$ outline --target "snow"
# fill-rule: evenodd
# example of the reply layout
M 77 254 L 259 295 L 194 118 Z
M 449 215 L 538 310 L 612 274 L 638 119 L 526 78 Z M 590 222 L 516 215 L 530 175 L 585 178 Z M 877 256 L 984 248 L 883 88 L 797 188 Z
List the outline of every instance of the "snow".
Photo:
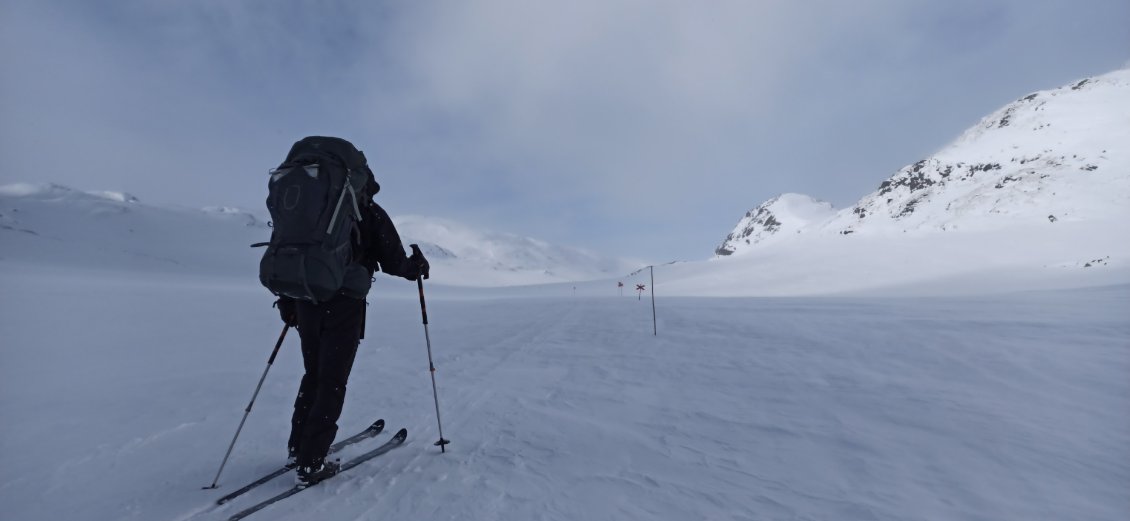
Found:
M 550 244 L 544 241 L 507 233 L 477 230 L 467 225 L 443 219 L 409 215 L 394 218 L 399 234 L 418 241 L 429 262 L 435 259 L 458 271 L 458 276 L 446 280 L 450 283 L 467 286 L 486 287 L 571 281 L 610 277 L 636 268 L 639 264 L 628 260 L 611 258 L 587 250 Z
M 1130 241 L 1121 224 L 1130 221 L 1130 156 L 1124 143 L 1130 142 L 1130 69 L 1123 69 L 1053 89 L 1029 94 L 991 114 L 934 155 L 900 169 L 854 205 L 834 213 L 809 196 L 787 194 L 811 215 L 794 218 L 778 196 L 749 211 L 715 253 L 721 255 L 776 248 L 785 239 L 819 242 L 822 235 L 838 235 L 853 240 L 865 235 L 887 237 L 891 243 L 901 241 L 904 234 L 922 235 L 945 241 L 945 234 L 1002 230 L 1012 234 L 1013 240 L 1040 241 L 1042 233 L 1026 233 L 1039 223 L 1047 231 L 1059 222 L 1092 222 L 1096 226 L 1086 233 L 1105 236 L 1107 241 Z M 771 215 L 780 226 L 765 225 Z
M 15 197 L 22 197 L 35 196 L 51 192 L 53 188 L 60 187 L 57 185 L 38 185 L 30 183 L 16 183 L 7 185 L 0 185 L 0 194 Z
M 1123 69 L 1058 88 L 1027 95 L 987 117 L 936 154 L 904 168 L 882 184 L 877 191 L 864 197 L 852 208 L 841 211 L 835 218 L 812 232 L 834 234 L 848 231 L 862 234 L 917 233 L 1001 229 L 1032 223 L 1052 224 L 1056 221 L 1123 220 L 1130 218 L 1130 156 L 1124 144 L 1130 141 L 1130 69 Z
M 1125 69 L 1027 95 L 991 114 L 935 154 L 899 170 L 853 206 L 838 211 L 806 195 L 788 194 L 771 199 L 746 213 L 719 248 L 713 261 L 684 263 L 662 271 L 666 294 L 693 296 L 783 296 L 840 294 L 953 295 L 1125 284 L 1130 282 L 1130 167 L 1130 69 Z
M 835 213 L 831 204 L 800 194 L 786 193 L 771 199 L 746 213 L 733 230 L 716 250 L 716 255 L 725 256 L 751 250 L 750 246 L 769 243 L 783 239 L 794 237 L 808 226 L 825 221 Z
M 349 435 L 380 417 L 410 432 L 407 445 L 255 515 L 252 519 L 607 519 L 1124 520 L 1130 514 L 1130 243 L 1125 228 L 1130 219 L 1130 71 L 1118 72 L 1026 97 L 991 115 L 938 154 L 903 169 L 853 207 L 838 211 L 805 195 L 785 194 L 755 209 L 734 230 L 737 255 L 655 266 L 655 287 L 639 263 L 441 219 L 396 216 L 405 243 L 419 241 L 434 267 L 426 290 L 448 454 L 430 445 L 438 438 L 415 284 L 379 275 L 370 297 L 366 334 L 356 360 L 339 435 Z M 207 491 L 281 328 L 271 297 L 256 281 L 260 250 L 247 247 L 270 237 L 264 214 L 230 207 L 181 208 L 146 204 L 124 192 L 88 192 L 54 184 L 0 185 L 0 451 L 7 465 L 0 482 L 3 519 L 218 520 L 289 486 L 283 477 L 221 508 L 213 500 L 277 467 L 284 459 L 290 411 L 302 369 L 294 333 L 287 338 L 216 490 Z M 634 299 L 633 284 L 646 284 L 658 303 L 658 336 L 652 335 L 650 298 Z M 346 458 L 378 443 L 372 440 L 342 454 Z M 630 289 L 618 298 L 617 281 Z
M 137 203 L 141 201 L 138 198 L 130 194 L 124 192 L 106 191 L 97 191 L 93 192 L 87 192 L 97 197 L 101 197 L 109 200 L 124 203 Z
M 192 209 L 149 205 L 127 199 L 89 193 L 54 184 L 41 185 L 19 184 L 0 187 L 0 257 L 6 263 L 140 271 L 157 271 L 180 275 L 195 274 L 222 274 L 248 276 L 255 273 L 261 250 L 252 250 L 248 245 L 268 239 L 270 231 L 263 220 L 251 223 L 230 214 L 218 214 Z
M 68 187 L 52 183 L 43 184 L 27 183 L 14 183 L 7 185 L 0 185 L 0 196 L 41 199 L 42 200 L 56 200 L 66 198 L 77 199 L 93 197 L 124 203 L 135 203 L 140 202 L 138 198 L 125 192 L 109 191 L 94 191 L 84 192 Z
M 772 245 L 768 248 L 752 248 L 740 254 L 707 262 L 682 263 L 655 269 L 657 279 L 663 283 L 662 294 L 685 296 L 774 296 L 831 295 L 952 296 L 1039 289 L 1055 289 L 1130 284 L 1130 241 L 1122 240 L 1126 221 L 1101 222 L 1059 222 L 1054 225 L 1033 224 L 1002 230 L 966 231 L 962 233 L 903 234 L 895 239 L 881 235 L 850 236 L 818 235 Z
M 55 184 L 17 183 L 0 187 L 0 261 L 17 263 L 119 270 L 158 271 L 180 274 L 219 274 L 244 276 L 255 271 L 262 251 L 248 246 L 271 238 L 265 209 L 260 213 L 227 206 L 214 206 L 197 209 L 145 204 L 135 197 L 119 192 L 86 192 Z M 418 241 L 434 268 L 439 282 L 456 285 L 490 287 L 608 278 L 637 268 L 640 263 L 506 233 L 486 231 L 440 219 L 412 216 L 394 217 L 405 245 Z
M 367 335 L 359 351 L 341 424 L 344 436 L 380 417 L 410 433 L 406 446 L 255 515 L 251 519 L 769 519 L 980 520 L 1073 519 L 1118 520 L 1130 516 L 1130 380 L 1130 286 L 955 298 L 658 298 L 659 336 L 651 336 L 651 305 L 635 298 L 553 296 L 554 286 L 527 287 L 506 298 L 446 298 L 443 286 L 428 285 L 430 326 L 448 453 L 440 456 L 425 348 L 414 284 L 394 281 L 371 299 Z M 218 520 L 289 486 L 283 477 L 222 508 L 210 505 L 216 498 L 268 471 L 284 459 L 289 413 L 302 369 L 295 337 L 286 339 L 216 491 L 207 490 L 281 327 L 269 296 L 253 279 L 26 267 L 0 270 L 1 416 L 0 446 L 10 469 L 0 480 L 6 519 Z

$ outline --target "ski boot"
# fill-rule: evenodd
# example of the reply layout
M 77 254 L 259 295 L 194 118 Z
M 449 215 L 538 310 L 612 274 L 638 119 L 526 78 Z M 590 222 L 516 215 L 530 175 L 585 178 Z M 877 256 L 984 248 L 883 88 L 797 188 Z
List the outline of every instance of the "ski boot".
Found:
M 333 461 L 324 461 L 318 464 L 310 466 L 297 466 L 296 475 L 296 486 L 301 489 L 311 486 L 336 474 L 340 469 L 340 463 Z

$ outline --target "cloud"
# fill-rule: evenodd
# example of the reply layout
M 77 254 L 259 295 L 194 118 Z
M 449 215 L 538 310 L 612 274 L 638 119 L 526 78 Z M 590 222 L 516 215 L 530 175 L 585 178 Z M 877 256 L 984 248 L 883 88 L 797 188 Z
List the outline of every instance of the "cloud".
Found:
M 791 3 L 717 2 L 708 7 L 682 2 L 613 2 L 543 3 L 496 1 L 446 4 L 414 15 L 399 26 L 411 28 L 411 34 L 395 34 L 403 52 L 395 62 L 394 86 L 372 92 L 377 100 L 415 98 L 421 124 L 469 129 L 476 146 L 473 164 L 495 163 L 503 182 L 520 187 L 522 192 L 597 197 L 605 207 L 650 213 L 684 200 L 687 193 L 706 179 L 733 174 L 747 158 L 741 141 L 752 141 L 760 122 L 772 115 L 788 84 L 789 70 L 816 57 L 852 25 L 878 13 L 896 17 L 900 2 L 823 3 L 816 9 Z M 625 194 L 646 192 L 650 198 L 625 198 Z M 368 83 L 382 85 L 382 76 L 374 75 Z

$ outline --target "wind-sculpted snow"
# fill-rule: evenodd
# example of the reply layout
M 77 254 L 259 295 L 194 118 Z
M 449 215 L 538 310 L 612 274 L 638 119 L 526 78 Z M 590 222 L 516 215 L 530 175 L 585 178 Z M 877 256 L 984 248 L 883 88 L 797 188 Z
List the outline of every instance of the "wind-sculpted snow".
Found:
M 659 336 L 652 336 L 650 305 L 632 298 L 543 296 L 555 287 L 514 288 L 514 299 L 452 300 L 429 294 L 430 329 L 448 452 L 440 455 L 415 284 L 400 280 L 372 299 L 340 426 L 351 433 L 379 417 L 410 432 L 406 446 L 259 513 L 258 520 L 480 519 L 507 521 L 603 519 L 865 519 L 878 521 L 1082 519 L 1115 521 L 1130 518 L 1130 398 L 1130 287 L 955 299 L 659 299 Z M 285 476 L 224 507 L 211 506 L 216 498 L 283 462 L 290 412 L 301 371 L 296 338 L 287 337 L 216 491 L 199 490 L 211 482 L 281 326 L 269 298 L 253 281 L 220 277 L 176 277 L 28 268 L 0 271 L 0 358 L 1 448 L 10 471 L 0 478 L 3 519 L 56 519 L 216 521 L 290 486 Z M 355 455 L 380 440 L 342 455 Z

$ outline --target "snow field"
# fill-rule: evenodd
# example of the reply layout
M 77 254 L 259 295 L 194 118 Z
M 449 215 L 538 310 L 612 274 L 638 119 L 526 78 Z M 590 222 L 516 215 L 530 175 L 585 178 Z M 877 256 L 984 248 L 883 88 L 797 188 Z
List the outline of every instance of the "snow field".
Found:
M 384 416 L 390 433 L 403 425 L 410 430 L 406 446 L 251 517 L 264 520 L 333 519 L 886 519 L 1125 519 L 1130 513 L 1130 381 L 1130 292 L 1127 287 L 950 299 L 780 298 L 660 298 L 658 338 L 651 335 L 651 309 L 647 298 L 537 297 L 533 287 L 525 297 L 448 300 L 436 285 L 428 303 L 445 435 L 454 442 L 439 455 L 425 349 L 414 285 L 405 281 L 374 294 L 341 423 L 343 437 Z M 284 477 L 225 507 L 211 507 L 213 499 L 276 467 L 284 457 L 291 405 L 301 370 L 296 338 L 288 338 L 256 402 L 217 492 L 199 490 L 210 483 L 281 327 L 268 295 L 251 279 L 179 278 L 27 268 L 0 272 L 0 332 L 0 413 L 7 426 L 0 434 L 0 450 L 14 472 L 0 478 L 4 519 L 219 520 L 290 485 Z M 351 449 L 345 457 L 376 445 L 375 440 Z

